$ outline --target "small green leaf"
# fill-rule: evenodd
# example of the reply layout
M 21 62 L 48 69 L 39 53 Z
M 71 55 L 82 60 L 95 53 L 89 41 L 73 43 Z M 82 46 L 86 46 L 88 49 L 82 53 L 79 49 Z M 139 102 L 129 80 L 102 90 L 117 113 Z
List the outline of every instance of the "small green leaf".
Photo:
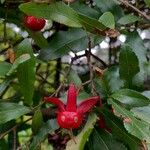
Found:
M 124 16 L 118 20 L 118 23 L 124 25 L 136 22 L 136 21 L 140 21 L 140 18 L 134 15 L 130 14 Z
M 145 121 L 146 122 L 150 124 L 150 104 L 149 106 L 141 107 L 136 107 L 132 109 L 131 110 L 137 118 L 138 118 Z
M 107 27 L 113 29 L 115 28 L 115 22 L 113 14 L 110 12 L 105 12 L 99 19 L 99 21 Z
M 0 76 L 2 76 L 2 77 L 6 75 L 10 69 L 12 65 L 13 64 L 8 63 L 4 61 L 5 62 L 0 62 Z
M 138 59 L 136 55 L 129 46 L 125 45 L 121 48 L 121 51 L 119 57 L 119 70 L 120 78 L 124 80 L 125 80 L 126 86 L 130 88 L 132 84 L 132 79 L 139 71 L 139 63 Z
M 39 109 L 35 111 L 32 121 L 32 130 L 35 135 L 39 130 L 41 128 L 43 121 L 43 117 L 41 111 Z
M 24 54 L 22 55 L 15 60 L 12 66 L 7 74 L 8 76 L 12 74 L 19 65 L 25 62 L 31 58 L 29 54 Z
M 0 124 L 3 124 L 13 119 L 15 119 L 21 116 L 30 112 L 30 109 L 27 107 L 14 103 L 2 102 L 4 103 L 0 103 L 0 114 L 1 118 L 0 120 Z
M 59 128 L 56 122 L 56 120 L 52 119 L 48 121 L 41 127 L 41 128 L 38 133 L 34 136 L 32 141 L 30 145 L 30 150 L 37 150 L 37 148 L 46 137 L 48 133 L 49 134 L 52 133 L 54 131 Z
M 122 104 L 131 108 L 133 107 L 148 106 L 146 105 L 150 104 L 150 99 L 149 99 L 140 93 L 136 91 L 128 89 L 122 89 L 115 92 L 115 93 L 111 95 L 111 97 Z
M 93 114 L 89 115 L 87 122 L 85 126 L 81 132 L 76 136 L 74 137 L 75 138 L 68 141 L 66 146 L 66 150 L 83 150 L 84 148 L 84 146 L 93 129 L 94 128 L 94 124 L 96 123 L 97 118 L 96 114 Z M 75 140 L 76 142 L 76 143 L 74 142 Z

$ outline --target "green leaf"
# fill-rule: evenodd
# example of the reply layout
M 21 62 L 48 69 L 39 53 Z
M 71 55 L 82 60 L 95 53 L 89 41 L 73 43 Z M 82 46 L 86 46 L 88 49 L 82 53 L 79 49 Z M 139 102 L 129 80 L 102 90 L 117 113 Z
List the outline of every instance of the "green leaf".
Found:
M 117 20 L 124 15 L 123 11 L 120 6 L 116 3 L 115 4 L 114 0 L 94 0 L 94 1 L 99 8 L 100 8 L 101 12 L 105 13 L 106 12 L 110 11 L 114 16 L 116 20 Z
M 132 109 L 131 110 L 137 118 L 138 118 L 145 121 L 146 122 L 150 124 L 150 116 L 149 118 L 150 114 L 150 104 L 149 106 L 141 107 L 136 107 Z
M 2 76 L 2 77 L 6 75 L 10 69 L 12 65 L 13 64 L 8 63 L 4 61 L 5 62 L 0 62 L 0 76 Z
M 115 22 L 113 14 L 110 12 L 105 12 L 99 19 L 99 21 L 107 27 L 113 29 L 115 28 Z
M 22 55 L 15 60 L 8 73 L 7 74 L 8 76 L 12 74 L 16 69 L 19 65 L 25 62 L 31 58 L 29 54 L 24 54 Z
M 130 32 L 132 33 L 127 34 L 127 38 L 126 43 L 130 46 L 132 50 L 136 55 L 138 58 L 140 68 L 140 72 L 135 76 L 133 81 L 135 85 L 136 84 L 138 86 L 142 85 L 144 81 L 147 77 L 147 73 L 145 76 L 145 62 L 147 62 L 146 54 L 147 50 L 144 45 L 143 41 L 139 35 L 138 32 L 134 31 L 135 32 Z
M 70 83 L 74 83 L 76 87 L 81 86 L 82 82 L 79 76 L 75 70 L 70 70 L 68 77 L 69 84 Z
M 48 134 L 53 133 L 53 131 L 54 131 L 59 128 L 56 122 L 56 120 L 52 119 L 48 121 L 41 127 L 41 128 L 37 134 L 33 137 L 33 140 L 31 144 L 30 145 L 30 150 L 37 150 L 37 148 L 46 137 Z
M 119 70 L 117 66 L 115 66 L 108 68 L 104 73 L 104 74 L 102 78 L 98 77 L 94 79 L 95 83 L 97 88 L 96 88 L 99 93 L 101 97 L 101 98 L 106 97 L 107 97 L 112 93 L 118 90 L 124 86 L 122 85 L 124 85 L 122 80 L 120 79 L 119 74 Z
M 35 3 L 29 2 L 31 3 L 26 3 L 22 4 L 19 6 L 20 10 L 29 15 L 32 15 L 41 18 L 50 19 L 52 20 L 71 27 L 80 27 L 82 26 L 79 21 L 77 13 L 71 8 L 63 3 L 64 2 L 57 2 L 53 4 L 49 5 L 45 4 L 40 4 L 40 5 Z
M 150 90 L 142 92 L 142 96 L 143 95 L 148 98 L 150 99 Z
M 32 130 L 35 135 L 37 132 L 38 132 L 42 125 L 43 121 L 43 117 L 41 112 L 38 108 L 38 110 L 36 110 L 33 116 L 32 123 Z
M 80 21 L 83 27 L 83 28 L 92 33 L 101 35 L 107 27 L 97 20 L 93 18 L 89 17 L 87 17 L 87 16 L 82 14 L 78 14 L 79 18 Z
M 111 111 L 110 113 L 110 109 L 109 111 L 105 109 L 105 110 L 102 111 L 103 116 L 104 116 L 108 127 L 112 129 L 112 135 L 116 137 L 115 138 L 124 143 L 128 146 L 130 150 L 141 150 L 141 141 L 137 138 L 133 136 L 126 131 L 122 122 L 118 117 L 114 116 L 114 113 L 113 115 Z
M 113 109 L 114 107 L 115 113 L 116 115 L 122 117 L 120 118 L 124 118 L 124 125 L 127 131 L 131 134 L 137 137 L 143 141 L 147 142 L 145 143 L 150 143 L 150 135 L 149 124 L 146 123 L 146 122 L 136 119 L 133 115 L 133 113 L 120 106 L 113 101 L 113 99 L 109 99 L 109 103 L 112 104 Z M 125 121 L 125 119 L 129 120 L 130 121 Z
M 149 8 L 150 8 L 150 0 L 144 0 L 144 1 Z
M 0 84 L 0 97 L 1 95 L 9 85 L 12 80 L 13 79 L 9 78 L 5 80 Z
M 148 98 L 144 96 L 140 93 L 136 91 L 128 89 L 122 89 L 115 92 L 115 93 L 110 96 L 111 97 L 122 104 L 129 107 L 129 108 L 143 106 L 148 106 L 146 105 L 150 104 L 150 99 L 148 99 Z
M 85 31 L 81 29 L 72 29 L 68 31 L 60 31 L 53 35 L 53 38 L 50 40 L 49 45 L 48 47 L 41 50 L 40 53 L 39 57 L 43 60 L 52 60 L 63 56 L 67 54 L 68 54 L 68 52 L 72 50 L 76 52 L 80 50 L 86 49 L 88 40 L 87 35 Z
M 35 43 L 41 48 L 47 47 L 48 46 L 48 42 L 47 41 L 44 37 L 41 32 L 36 32 L 29 30 L 27 30 L 30 35 L 34 40 Z
M 57 2 L 55 3 L 50 5 L 40 4 L 40 5 L 33 3 L 28 3 L 22 4 L 19 6 L 20 10 L 21 10 L 29 15 L 31 15 L 42 18 L 50 19 L 54 21 L 58 22 L 62 24 L 64 24 L 70 27 L 82 27 L 89 31 L 93 33 L 97 33 L 98 31 L 98 34 L 102 32 L 102 31 L 107 28 L 101 23 L 98 20 L 91 18 L 79 13 L 79 14 L 70 7 L 65 4 L 62 2 Z
M 95 9 L 90 7 L 82 2 L 78 1 L 77 1 L 73 3 L 72 2 L 71 6 L 75 11 L 81 14 L 83 14 L 92 18 L 98 19 L 100 15 L 100 13 L 96 10 Z
M 15 119 L 21 116 L 30 112 L 30 109 L 27 107 L 14 103 L 2 102 L 4 103 L 0 103 L 0 114 L 1 118 L 0 120 L 0 124 L 3 124 L 13 119 Z
M 17 69 L 17 75 L 19 82 L 20 88 L 22 89 L 20 89 L 24 97 L 24 103 L 29 104 L 27 105 L 31 105 L 32 104 L 32 100 L 34 91 L 35 73 L 35 59 L 33 55 L 33 51 L 31 46 L 29 40 L 25 40 L 19 44 L 17 48 L 17 55 L 18 57 L 24 54 L 25 54 L 29 53 L 31 58 L 27 61 L 19 65 Z
M 133 23 L 137 21 L 140 21 L 140 18 L 134 15 L 130 14 L 126 15 L 119 19 L 118 22 L 119 24 L 124 25 Z
M 89 148 L 89 150 L 127 150 L 127 148 L 120 142 L 116 140 L 115 139 L 112 135 L 104 130 L 96 129 L 95 128 L 89 139 L 87 143 L 87 144 Z
M 83 150 L 84 148 L 84 146 L 93 129 L 94 128 L 94 124 L 96 123 L 97 118 L 96 114 L 90 114 L 89 116 L 86 124 L 82 131 L 76 136 L 75 135 L 74 140 L 72 139 L 68 141 L 66 146 L 66 150 Z M 75 140 L 76 142 L 76 143 L 74 142 Z
M 120 78 L 125 80 L 127 88 L 128 86 L 129 88 L 132 84 L 132 79 L 139 71 L 139 63 L 138 59 L 136 55 L 129 46 L 125 45 L 121 48 L 121 51 L 119 57 L 119 70 Z

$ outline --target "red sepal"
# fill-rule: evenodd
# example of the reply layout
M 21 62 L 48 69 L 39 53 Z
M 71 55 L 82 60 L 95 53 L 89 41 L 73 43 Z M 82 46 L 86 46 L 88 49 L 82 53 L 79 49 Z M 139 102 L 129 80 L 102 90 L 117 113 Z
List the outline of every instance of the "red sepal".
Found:
M 44 97 L 44 101 L 50 103 L 52 103 L 58 106 L 58 109 L 61 111 L 65 111 L 65 105 L 64 104 L 60 99 L 52 97 Z
M 99 99 L 100 101 L 100 97 L 98 96 L 94 96 L 96 97 L 92 97 L 87 99 L 80 103 L 77 109 L 77 112 L 81 114 L 83 114 L 89 111 L 98 101 Z
M 66 107 L 66 111 L 75 112 L 76 112 L 76 99 L 77 95 L 75 87 L 73 83 L 71 83 L 68 90 L 67 101 Z

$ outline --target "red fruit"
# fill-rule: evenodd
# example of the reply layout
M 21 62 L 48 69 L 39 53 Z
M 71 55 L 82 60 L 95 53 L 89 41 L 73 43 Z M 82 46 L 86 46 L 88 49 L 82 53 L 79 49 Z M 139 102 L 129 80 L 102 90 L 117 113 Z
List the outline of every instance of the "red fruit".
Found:
M 44 28 L 42 27 L 44 27 L 46 22 L 45 19 L 39 18 L 37 18 L 33 16 L 25 16 L 24 18 L 24 22 L 25 26 L 31 30 L 36 31 L 40 31 L 40 30 Z
M 73 128 L 77 128 L 81 125 L 82 121 L 82 119 L 83 117 L 79 114 L 77 112 L 73 112 L 63 111 L 64 112 L 59 112 L 58 114 L 57 121 L 60 126 L 60 127 L 68 129 Z
M 87 99 L 82 102 L 77 106 L 76 103 L 77 95 L 76 90 L 74 84 L 70 84 L 70 86 L 68 92 L 67 100 L 67 104 L 65 105 L 60 99 L 52 97 L 45 97 L 44 100 L 49 103 L 52 103 L 58 106 L 57 121 L 61 128 L 72 129 L 78 128 L 82 123 L 83 118 L 84 114 L 90 110 L 97 102 L 101 98 L 98 96 L 92 97 Z

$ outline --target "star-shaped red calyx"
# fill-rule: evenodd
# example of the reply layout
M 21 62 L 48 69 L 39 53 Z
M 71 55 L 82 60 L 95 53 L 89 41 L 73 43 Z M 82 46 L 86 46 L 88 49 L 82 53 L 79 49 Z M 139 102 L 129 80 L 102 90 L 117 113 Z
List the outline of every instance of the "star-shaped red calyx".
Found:
M 73 83 L 71 83 L 69 87 L 67 98 L 67 104 L 65 105 L 59 98 L 49 97 L 44 97 L 45 102 L 52 103 L 58 106 L 57 121 L 61 128 L 72 129 L 78 128 L 82 123 L 83 117 L 83 115 L 91 109 L 97 102 L 101 98 L 98 96 L 96 96 L 88 98 L 83 101 L 77 106 L 76 102 L 77 100 L 77 93 L 75 87 Z

